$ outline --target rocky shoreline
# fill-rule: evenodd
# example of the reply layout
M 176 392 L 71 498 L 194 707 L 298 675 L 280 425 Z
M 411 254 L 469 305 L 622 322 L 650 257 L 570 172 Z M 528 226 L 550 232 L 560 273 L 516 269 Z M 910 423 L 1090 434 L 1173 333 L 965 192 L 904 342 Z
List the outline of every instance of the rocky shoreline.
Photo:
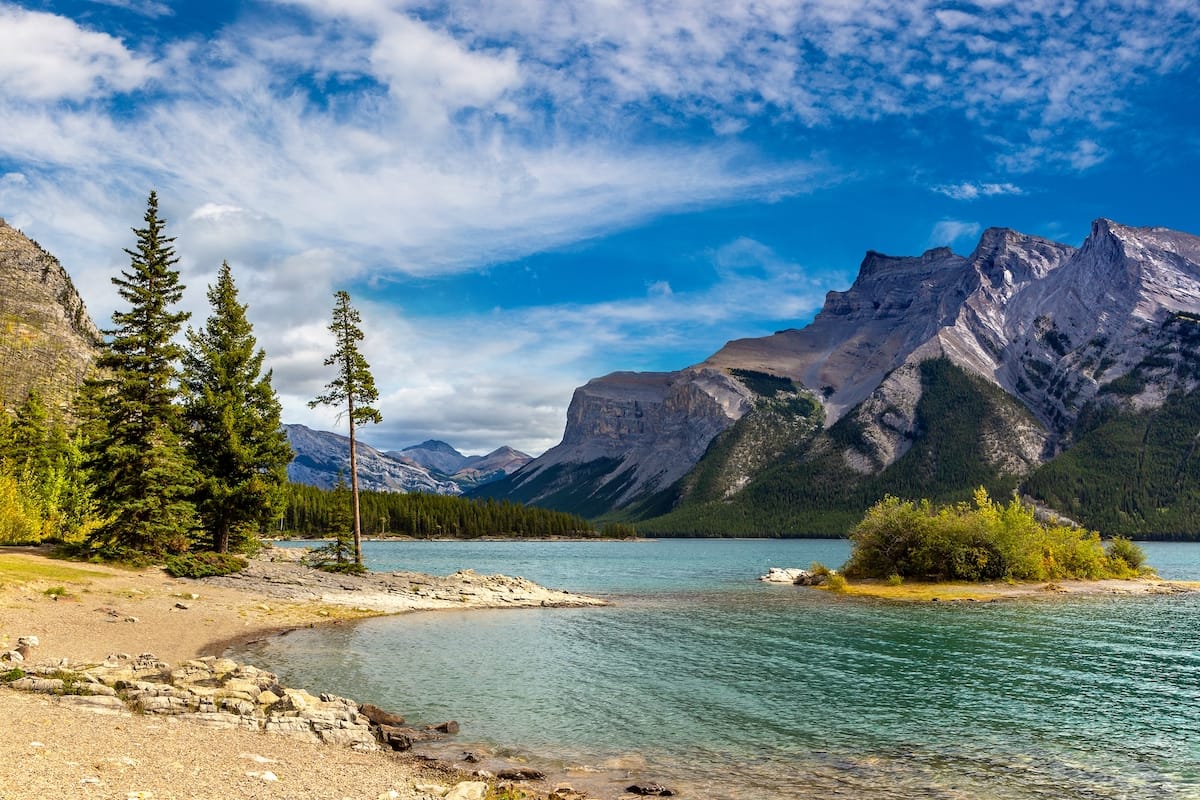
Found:
M 562 590 L 550 589 L 523 578 L 500 575 L 483 575 L 467 568 L 446 576 L 436 576 L 414 572 L 368 573 L 360 575 L 323 572 L 305 565 L 302 560 L 307 551 L 301 548 L 270 548 L 261 556 L 251 560 L 247 568 L 232 575 L 199 579 L 201 584 L 224 587 L 260 596 L 290 601 L 317 602 L 379 613 L 474 608 L 583 607 L 608 605 L 607 601 Z
M 98 664 L 70 664 L 67 659 L 33 662 L 28 659 L 39 640 L 25 636 L 20 647 L 26 655 L 13 651 L 0 655 L 6 669 L 0 672 L 0 684 L 11 689 L 56 697 L 57 702 L 72 709 L 106 715 L 174 717 L 215 730 L 241 730 L 285 736 L 311 743 L 346 747 L 359 752 L 408 752 L 414 743 L 435 740 L 460 731 L 454 720 L 420 728 L 406 727 L 404 717 L 373 706 L 330 694 L 315 696 L 304 690 L 281 686 L 275 674 L 253 666 L 211 656 L 190 660 L 174 668 L 148 652 L 137 656 L 113 654 Z M 423 792 L 448 800 L 479 800 L 490 787 L 544 780 L 545 774 L 528 768 L 509 768 L 494 774 L 478 769 L 452 784 L 423 784 Z M 572 800 L 585 796 L 561 784 L 545 796 L 550 800 Z M 268 782 L 278 779 L 268 770 L 255 776 Z M 446 777 L 456 775 L 452 769 L 441 770 Z
M 424 727 L 407 726 L 400 715 L 340 697 L 280 685 L 276 674 L 220 657 L 230 643 L 301 627 L 414 610 L 598 606 L 607 601 L 543 587 L 523 579 L 464 571 L 443 577 L 404 572 L 352 576 L 319 572 L 300 563 L 301 552 L 272 547 L 237 575 L 196 581 L 170 578 L 157 569 L 130 572 L 109 567 L 56 562 L 37 551 L 0 551 L 0 718 L 10 735 L 0 747 L 0 785 L 26 786 L 25 796 L 119 796 L 67 790 L 73 780 L 86 790 L 111 782 L 86 772 L 75 731 L 88 730 L 87 746 L 106 754 L 100 762 L 143 765 L 138 798 L 309 797 L 421 800 L 479 800 L 485 796 L 570 800 L 585 797 L 560 775 L 549 778 L 519 761 L 470 755 L 439 761 L 411 749 L 458 732 L 455 721 Z M 252 787 L 229 788 L 234 777 L 212 774 L 176 794 L 167 776 L 190 760 L 245 737 L 276 741 L 272 769 L 251 768 L 244 773 Z M 131 751 L 134 738 L 156 743 L 162 730 L 192 744 L 169 746 L 151 757 Z M 339 760 L 356 763 L 353 780 L 331 782 L 320 772 Z M 621 796 L 666 796 L 670 790 L 652 783 L 637 783 Z M 273 774 L 285 783 L 307 785 L 304 793 L 279 793 Z M 206 754 L 193 773 L 220 772 Z M 146 651 L 161 646 L 175 655 L 173 664 Z M 80 714 L 111 716 L 113 724 L 94 725 Z M 47 738 L 73 744 L 53 753 Z M 39 774 L 16 764 L 31 764 L 44 770 Z M 382 794 L 372 787 L 391 786 Z

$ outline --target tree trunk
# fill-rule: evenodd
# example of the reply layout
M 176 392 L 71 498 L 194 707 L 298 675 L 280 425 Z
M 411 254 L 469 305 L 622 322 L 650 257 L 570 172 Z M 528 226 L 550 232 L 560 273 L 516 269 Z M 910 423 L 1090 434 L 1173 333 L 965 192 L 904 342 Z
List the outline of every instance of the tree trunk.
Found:
M 349 413 L 350 465 L 353 520 L 353 537 L 355 562 L 360 568 L 363 564 L 361 541 L 361 530 L 359 496 L 356 454 L 356 431 L 353 396 L 348 400 Z

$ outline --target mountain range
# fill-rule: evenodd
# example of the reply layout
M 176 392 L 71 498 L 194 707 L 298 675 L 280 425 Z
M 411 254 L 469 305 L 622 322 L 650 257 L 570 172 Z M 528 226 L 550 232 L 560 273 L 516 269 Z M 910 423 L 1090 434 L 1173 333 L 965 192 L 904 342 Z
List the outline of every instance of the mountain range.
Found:
M 502 447 L 485 456 L 465 456 L 445 442 L 430 440 L 398 451 L 382 452 L 359 440 L 357 455 L 360 488 L 377 491 L 416 492 L 455 495 L 463 493 L 464 488 L 480 486 L 509 474 L 530 461 L 532 457 L 508 447 Z M 290 481 L 328 488 L 334 486 L 340 474 L 348 480 L 349 460 L 349 438 L 336 433 L 314 430 L 303 425 L 289 424 L 283 427 L 295 455 L 287 470 Z
M 988 229 L 968 256 L 940 247 L 906 258 L 868 252 L 850 289 L 831 293 L 809 326 L 730 342 L 704 361 L 673 373 L 617 372 L 588 382 L 573 395 L 562 442 L 534 460 L 509 448 L 470 458 L 434 439 L 390 454 L 363 446 L 362 475 L 366 488 L 501 497 L 614 521 L 634 521 L 642 532 L 677 535 L 838 535 L 849 529 L 865 508 L 886 494 L 954 501 L 982 485 L 999 497 L 1015 492 L 1107 533 L 1164 537 L 1200 537 L 1200 237 L 1159 227 L 1131 227 L 1100 218 L 1079 248 L 1002 228 Z M 10 411 L 34 388 L 49 406 L 69 413 L 75 390 L 94 362 L 100 336 L 63 266 L 37 244 L 0 220 L 0 403 Z M 292 480 L 330 486 L 348 459 L 345 436 L 287 425 L 297 456 L 290 469 Z
M 587 382 L 572 397 L 563 442 L 508 477 L 476 491 L 595 516 L 638 521 L 639 531 L 677 534 L 754 533 L 766 534 L 843 533 L 867 506 L 886 493 L 943 500 L 964 499 L 980 484 L 1001 495 L 1017 490 L 1111 531 L 1164 536 L 1200 531 L 1200 457 L 1192 456 L 1200 431 L 1200 237 L 1156 227 L 1131 227 L 1100 218 L 1079 248 L 1002 228 L 987 229 L 969 256 L 938 247 L 911 258 L 868 252 L 850 289 L 830 293 L 812 324 L 765 337 L 732 341 L 701 363 L 673 373 L 616 373 Z

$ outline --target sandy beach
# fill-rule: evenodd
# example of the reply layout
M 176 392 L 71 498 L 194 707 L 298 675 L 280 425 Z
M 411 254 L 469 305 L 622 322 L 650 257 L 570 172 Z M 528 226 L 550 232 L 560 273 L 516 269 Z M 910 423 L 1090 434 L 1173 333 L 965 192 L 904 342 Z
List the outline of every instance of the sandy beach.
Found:
M 416 575 L 328 576 L 289 561 L 257 561 L 244 577 L 198 581 L 172 578 L 157 568 L 133 570 L 55 560 L 36 550 L 0 550 L 0 653 L 16 648 L 21 637 L 37 637 L 27 663 L 59 661 L 73 668 L 103 661 L 114 654 L 151 654 L 174 665 L 201 656 L 219 656 L 230 642 L 306 625 L 333 624 L 372 615 L 427 609 L 597 604 L 602 601 L 545 589 L 525 581 L 465 572 L 443 578 Z M 482 797 L 488 783 L 402 753 L 368 752 L 247 730 L 211 730 L 181 716 L 88 712 L 65 698 L 19 691 L 0 686 L 0 798 L 138 798 L 142 800 L 244 798 L 403 798 L 410 800 Z M 564 788 L 543 782 L 521 785 L 526 797 L 575 796 Z

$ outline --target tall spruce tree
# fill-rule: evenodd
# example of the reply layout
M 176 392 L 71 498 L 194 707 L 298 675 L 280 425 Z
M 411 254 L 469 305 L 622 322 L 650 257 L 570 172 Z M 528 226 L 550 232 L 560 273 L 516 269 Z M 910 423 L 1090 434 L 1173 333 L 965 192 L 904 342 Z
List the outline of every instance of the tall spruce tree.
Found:
M 335 295 L 332 321 L 329 327 L 335 338 L 335 352 L 324 361 L 326 366 L 335 366 L 338 375 L 326 386 L 327 392 L 310 401 L 309 406 L 326 405 L 346 408 L 345 414 L 349 420 L 350 470 L 355 568 L 362 570 L 361 524 L 356 449 L 356 428 L 358 424 L 379 423 L 383 420 L 380 412 L 368 404 L 378 401 L 378 393 L 369 365 L 357 346 L 365 338 L 361 328 L 361 314 L 351 306 L 349 293 L 339 290 Z
M 204 534 L 203 546 L 219 553 L 243 551 L 253 546 L 256 534 L 282 514 L 287 465 L 294 456 L 281 426 L 281 407 L 271 383 L 271 373 L 263 374 L 264 352 L 258 347 L 246 314 L 247 306 L 240 303 L 228 262 L 221 265 L 216 283 L 207 290 L 212 313 L 201 330 L 187 330 L 188 347 L 183 364 L 185 443 L 200 480 L 195 500 Z
M 125 251 L 130 257 L 130 267 L 112 280 L 129 309 L 115 311 L 98 364 L 101 370 L 95 408 L 101 419 L 92 427 L 99 435 L 87 444 L 88 465 L 102 524 L 87 537 L 92 546 L 115 557 L 146 556 L 157 559 L 186 549 L 196 521 L 191 499 L 197 483 L 181 441 L 182 421 L 178 404 L 178 364 L 184 350 L 173 340 L 190 314 L 172 310 L 184 294 L 171 237 L 165 235 L 165 221 L 159 218 L 156 192 L 149 193 L 144 228 L 133 229 L 138 241 L 135 249 Z

